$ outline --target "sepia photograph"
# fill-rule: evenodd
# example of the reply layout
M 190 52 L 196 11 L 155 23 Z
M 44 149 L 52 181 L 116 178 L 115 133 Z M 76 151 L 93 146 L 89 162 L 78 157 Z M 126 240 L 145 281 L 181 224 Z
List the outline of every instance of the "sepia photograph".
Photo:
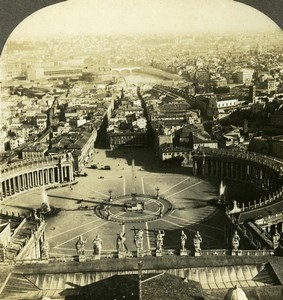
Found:
M 279 0 L 271 0 L 272 5 L 260 5 L 259 1 L 203 0 L 30 0 L 0 3 L 0 147 L 0 299 L 13 300 L 225 300 L 283 300 L 283 32 Z

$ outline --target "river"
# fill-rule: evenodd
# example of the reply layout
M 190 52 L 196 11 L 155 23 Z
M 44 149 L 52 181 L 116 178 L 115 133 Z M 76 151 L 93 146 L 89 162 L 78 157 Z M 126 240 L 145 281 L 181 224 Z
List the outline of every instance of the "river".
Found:
M 156 84 L 163 81 L 167 81 L 168 83 L 168 80 L 164 80 L 164 79 L 154 75 L 142 73 L 138 74 L 139 73 L 131 73 L 131 74 L 124 76 L 123 76 L 127 84 Z

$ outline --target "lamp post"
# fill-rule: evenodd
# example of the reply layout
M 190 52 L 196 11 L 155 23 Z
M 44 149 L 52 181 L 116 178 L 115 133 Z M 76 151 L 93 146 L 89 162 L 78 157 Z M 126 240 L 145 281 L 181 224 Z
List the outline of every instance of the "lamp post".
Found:
M 156 190 L 156 199 L 159 199 L 159 194 L 160 188 L 157 186 L 155 190 Z
M 112 198 L 112 190 L 110 188 L 108 192 L 109 194 L 109 201 L 110 201 L 114 200 Z
M 140 261 L 138 261 L 138 268 L 139 284 L 139 300 L 142 300 L 142 269 L 143 263 L 140 259 Z

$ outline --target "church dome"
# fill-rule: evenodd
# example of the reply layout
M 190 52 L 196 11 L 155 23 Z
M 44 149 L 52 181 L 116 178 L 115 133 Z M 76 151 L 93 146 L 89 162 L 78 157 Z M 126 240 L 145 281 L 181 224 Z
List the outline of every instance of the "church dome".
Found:
M 248 298 L 246 296 L 245 292 L 240 288 L 236 286 L 234 288 L 229 290 L 225 297 L 225 300 L 248 300 Z

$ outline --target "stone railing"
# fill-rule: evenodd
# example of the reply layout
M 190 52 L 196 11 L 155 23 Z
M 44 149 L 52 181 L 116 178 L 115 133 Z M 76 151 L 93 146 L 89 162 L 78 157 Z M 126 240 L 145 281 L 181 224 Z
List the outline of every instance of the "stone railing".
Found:
M 273 215 L 269 215 L 266 217 L 259 219 L 255 221 L 256 224 L 262 226 L 272 224 L 274 221 L 277 225 L 278 221 L 282 221 L 283 219 L 283 212 L 278 212 L 280 213 L 276 213 Z
M 226 249 L 210 249 L 206 250 L 201 250 L 201 257 L 208 256 L 270 256 L 274 255 L 274 250 L 241 250 L 233 251 Z M 25 264 L 36 264 L 41 263 L 43 264 L 55 262 L 67 262 L 80 261 L 77 255 L 72 256 L 68 255 L 59 255 L 57 256 L 50 256 L 46 259 L 18 259 L 15 261 L 5 261 L 4 264 L 14 264 L 18 265 Z M 99 259 L 118 259 L 118 252 L 102 252 Z M 179 256 L 180 250 L 174 249 L 163 249 L 162 252 L 162 256 Z M 143 257 L 148 256 L 156 256 L 155 250 L 143 250 Z M 93 255 L 86 255 L 84 261 L 93 261 L 97 260 L 97 256 Z M 125 257 L 130 259 L 132 257 L 137 257 L 137 251 L 132 251 L 134 252 L 129 251 Z M 192 257 L 195 255 L 188 250 L 188 257 Z
M 24 246 L 18 254 L 16 258 L 16 260 L 20 260 L 24 258 L 23 257 L 33 249 L 36 240 L 37 242 L 38 240 L 43 233 L 45 229 L 46 225 L 46 223 L 43 219 L 37 226 L 36 231 L 32 232 L 31 233 Z
M 262 198 L 256 199 L 252 202 L 249 201 L 247 206 L 242 206 L 242 211 L 247 211 L 256 209 L 276 201 L 277 200 L 279 200 L 283 195 L 283 186 L 281 189 L 277 191 L 272 194 L 270 194 L 263 199 Z

